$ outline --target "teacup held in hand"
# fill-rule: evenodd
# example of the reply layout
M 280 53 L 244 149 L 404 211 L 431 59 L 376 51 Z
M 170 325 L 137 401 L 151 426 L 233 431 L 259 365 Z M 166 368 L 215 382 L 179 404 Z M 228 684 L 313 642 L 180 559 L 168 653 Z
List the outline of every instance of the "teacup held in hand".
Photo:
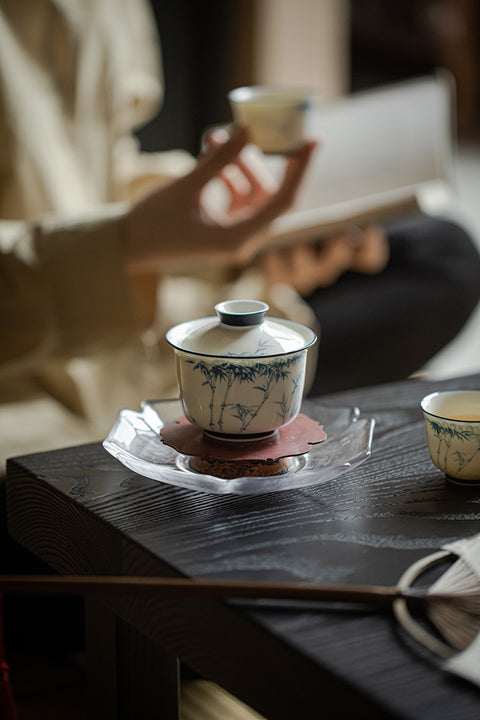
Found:
M 305 124 L 308 110 L 313 105 L 313 93 L 309 88 L 295 87 L 267 86 L 238 87 L 228 94 L 234 120 L 247 126 L 251 136 L 251 141 L 267 154 L 287 154 L 296 151 L 305 139 Z

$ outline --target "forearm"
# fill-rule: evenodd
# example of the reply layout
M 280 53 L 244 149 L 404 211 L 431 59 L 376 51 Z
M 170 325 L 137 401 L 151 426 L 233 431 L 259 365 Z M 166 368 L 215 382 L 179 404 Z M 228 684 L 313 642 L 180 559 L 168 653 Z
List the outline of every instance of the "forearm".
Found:
M 112 208 L 78 221 L 46 218 L 32 226 L 19 225 L 14 239 L 3 240 L 0 261 L 2 277 L 0 296 L 2 311 L 1 321 L 0 366 L 3 370 L 19 363 L 33 364 L 48 356 L 68 356 L 89 352 L 99 347 L 121 342 L 139 332 L 139 323 L 130 285 L 124 270 L 123 240 L 124 208 Z

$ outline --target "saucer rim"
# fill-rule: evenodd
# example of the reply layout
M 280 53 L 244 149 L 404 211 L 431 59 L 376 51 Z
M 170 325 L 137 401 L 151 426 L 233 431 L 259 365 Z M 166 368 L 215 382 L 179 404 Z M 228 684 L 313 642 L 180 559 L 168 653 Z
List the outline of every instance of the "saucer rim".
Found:
M 317 409 L 328 408 L 329 412 L 349 412 L 348 424 L 336 435 L 330 438 L 326 427 L 327 438 L 324 442 L 313 445 L 311 450 L 304 455 L 310 459 L 333 444 L 341 443 L 343 435 L 354 427 L 355 432 L 363 433 L 362 451 L 336 465 L 334 459 L 331 464 L 318 468 L 316 475 L 307 467 L 277 475 L 263 477 L 259 476 L 245 476 L 234 478 L 220 478 L 216 476 L 203 474 L 192 470 L 187 471 L 182 463 L 190 457 L 177 452 L 162 442 L 160 431 L 164 425 L 172 422 L 183 413 L 180 398 L 142 401 L 139 411 L 124 409 L 120 410 L 109 434 L 102 443 L 105 450 L 127 468 L 139 475 L 165 484 L 204 493 L 219 494 L 230 494 L 238 496 L 258 495 L 281 491 L 299 489 L 320 485 L 333 480 L 364 462 L 371 456 L 375 419 L 371 417 L 361 417 L 358 407 L 334 407 L 330 405 L 317 405 Z M 128 422 L 128 418 L 141 420 L 157 437 L 171 457 L 169 463 L 146 460 L 118 445 L 115 434 L 122 423 Z M 163 419 L 156 410 L 158 407 L 166 409 Z M 158 476 L 161 470 L 165 471 L 163 477 Z

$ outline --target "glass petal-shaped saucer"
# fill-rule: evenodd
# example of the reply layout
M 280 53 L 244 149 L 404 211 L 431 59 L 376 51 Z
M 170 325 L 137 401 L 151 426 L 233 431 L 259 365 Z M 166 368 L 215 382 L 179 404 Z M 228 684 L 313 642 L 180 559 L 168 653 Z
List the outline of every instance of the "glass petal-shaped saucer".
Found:
M 143 476 L 169 484 L 193 490 L 217 494 L 253 495 L 305 487 L 324 483 L 365 461 L 370 456 L 374 424 L 374 418 L 361 418 L 358 408 L 342 408 L 313 404 L 304 412 L 311 418 L 322 424 L 327 434 L 326 440 L 312 447 L 309 452 L 297 458 L 294 466 L 285 473 L 264 477 L 241 477 L 226 479 L 197 472 L 189 468 L 189 458 L 163 443 L 160 433 L 163 426 L 176 420 L 183 415 L 183 409 L 179 399 L 144 401 L 139 412 L 126 409 L 120 411 L 116 421 L 103 445 L 106 450 L 126 467 Z

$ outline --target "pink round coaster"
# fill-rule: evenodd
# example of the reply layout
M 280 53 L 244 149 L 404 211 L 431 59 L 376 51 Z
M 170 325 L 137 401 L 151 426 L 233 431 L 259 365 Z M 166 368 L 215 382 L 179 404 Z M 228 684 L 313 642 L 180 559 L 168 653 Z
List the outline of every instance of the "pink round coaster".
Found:
M 303 454 L 309 452 L 313 444 L 317 444 L 325 440 L 327 435 L 322 426 L 316 421 L 300 413 L 294 421 L 280 429 L 276 434 L 263 440 L 239 442 L 217 441 L 205 435 L 201 429 L 189 421 L 183 416 L 176 421 L 163 427 L 161 433 L 163 442 L 183 454 L 191 456 L 212 457 L 222 460 L 232 461 L 237 460 L 268 460 Z

